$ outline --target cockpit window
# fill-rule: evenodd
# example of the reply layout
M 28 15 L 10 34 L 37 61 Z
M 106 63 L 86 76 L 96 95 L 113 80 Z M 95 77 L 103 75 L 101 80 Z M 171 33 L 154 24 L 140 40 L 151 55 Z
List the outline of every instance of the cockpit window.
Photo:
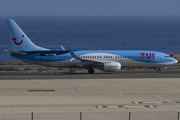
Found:
M 165 58 L 169 58 L 169 56 L 164 56 Z

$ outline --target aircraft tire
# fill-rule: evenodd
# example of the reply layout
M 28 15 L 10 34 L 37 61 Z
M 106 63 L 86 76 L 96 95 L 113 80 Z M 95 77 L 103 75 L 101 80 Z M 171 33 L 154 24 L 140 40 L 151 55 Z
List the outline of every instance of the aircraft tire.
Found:
M 159 68 L 158 73 L 161 73 L 161 70 Z
M 88 69 L 88 73 L 90 74 L 94 74 L 94 72 L 93 68 L 89 68 L 91 69 Z

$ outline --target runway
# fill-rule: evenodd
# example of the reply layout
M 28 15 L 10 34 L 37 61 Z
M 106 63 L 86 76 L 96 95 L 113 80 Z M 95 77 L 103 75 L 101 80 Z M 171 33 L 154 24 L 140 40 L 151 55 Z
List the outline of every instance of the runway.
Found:
M 158 73 L 155 71 L 122 71 L 115 73 L 111 72 L 107 73 L 108 72 L 100 73 L 91 74 L 85 73 L 67 73 L 45 74 L 11 74 L 2 74 L 0 78 L 0 80 L 14 80 L 37 79 L 105 79 L 110 78 L 114 79 L 119 78 L 180 78 L 180 71 L 178 70 L 165 70 L 167 71 L 162 71 L 162 73 Z
M 130 110 L 132 115 L 131 118 L 134 120 L 141 120 L 139 119 L 148 120 L 152 120 L 156 119 L 161 120 L 168 120 L 177 119 L 177 114 L 180 109 L 180 80 L 178 72 L 174 72 L 170 73 L 163 72 L 159 74 L 152 72 L 147 73 L 145 72 L 138 73 L 134 72 L 134 73 L 125 72 L 116 74 L 111 73 L 105 74 L 75 74 L 53 75 L 1 75 L 0 86 L 0 119 L 6 120 L 7 119 L 19 120 L 20 119 L 31 119 L 31 112 L 34 112 L 34 119 L 41 120 L 41 119 L 56 120 L 61 120 L 59 119 L 68 120 L 79 120 L 79 115 L 82 110 L 83 114 L 83 119 L 103 120 L 107 120 L 111 119 L 116 120 L 122 119 L 123 120 L 128 120 Z M 176 76 L 178 78 L 172 78 Z M 133 76 L 137 76 L 136 78 Z M 171 78 L 164 78 L 169 77 Z

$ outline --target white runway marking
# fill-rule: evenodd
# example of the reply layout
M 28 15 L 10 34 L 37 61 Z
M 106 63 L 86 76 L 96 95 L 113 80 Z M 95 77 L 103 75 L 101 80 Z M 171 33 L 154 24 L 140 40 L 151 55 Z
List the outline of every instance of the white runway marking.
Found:
M 168 101 L 168 103 L 172 103 L 178 106 L 180 106 L 180 105 L 175 102 L 173 102 L 160 96 L 155 94 L 151 94 L 153 95 L 164 100 Z

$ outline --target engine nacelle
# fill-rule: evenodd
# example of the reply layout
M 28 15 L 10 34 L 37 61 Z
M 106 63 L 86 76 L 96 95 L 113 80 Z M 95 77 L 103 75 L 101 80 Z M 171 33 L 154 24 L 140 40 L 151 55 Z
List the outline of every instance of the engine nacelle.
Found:
M 120 63 L 112 62 L 108 62 L 110 63 L 105 63 L 104 66 L 104 71 L 120 71 L 121 67 L 121 64 Z

